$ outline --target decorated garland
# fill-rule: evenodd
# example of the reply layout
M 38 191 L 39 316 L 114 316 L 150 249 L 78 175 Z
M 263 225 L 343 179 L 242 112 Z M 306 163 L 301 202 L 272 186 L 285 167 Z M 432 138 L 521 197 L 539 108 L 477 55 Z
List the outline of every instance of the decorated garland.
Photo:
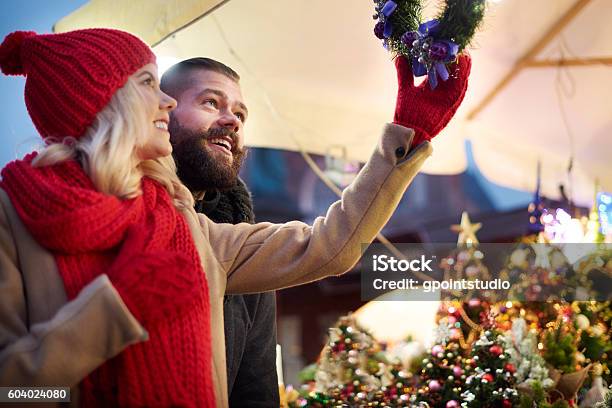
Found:
M 377 22 L 374 29 L 374 34 L 383 41 L 384 47 L 397 56 L 402 55 L 407 57 L 411 62 L 413 74 L 418 77 L 428 74 L 429 83 L 433 90 L 438 84 L 438 76 L 445 82 L 449 76 L 446 66 L 455 60 L 458 54 L 469 44 L 484 16 L 485 0 L 447 0 L 444 8 L 437 18 L 426 22 L 422 22 L 422 5 L 420 0 L 375 0 L 375 13 L 373 17 Z

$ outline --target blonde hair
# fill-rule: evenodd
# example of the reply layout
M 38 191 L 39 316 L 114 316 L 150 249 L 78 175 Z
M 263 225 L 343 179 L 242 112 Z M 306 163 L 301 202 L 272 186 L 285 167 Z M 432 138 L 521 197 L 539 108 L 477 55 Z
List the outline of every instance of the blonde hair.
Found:
M 135 81 L 130 78 L 122 88 L 118 89 L 106 107 L 96 115 L 94 122 L 80 139 L 68 137 L 62 139 L 50 138 L 45 139 L 45 146 L 33 161 L 35 167 L 53 165 L 69 159 L 78 159 L 98 191 L 125 199 L 133 198 L 141 194 L 141 181 L 143 177 L 148 177 L 160 183 L 172 197 L 175 207 L 179 209 L 193 207 L 193 198 L 190 192 L 180 181 L 176 173 L 176 166 L 171 155 L 151 160 L 138 161 L 135 152 L 137 147 L 143 144 L 146 138 L 147 121 L 144 109 L 144 98 Z

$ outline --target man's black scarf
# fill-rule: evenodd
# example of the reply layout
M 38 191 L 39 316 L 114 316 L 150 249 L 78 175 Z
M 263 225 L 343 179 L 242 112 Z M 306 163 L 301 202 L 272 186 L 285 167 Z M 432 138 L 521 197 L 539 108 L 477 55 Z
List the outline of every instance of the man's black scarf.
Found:
M 203 199 L 199 200 L 195 203 L 195 211 L 206 214 L 211 220 L 217 223 L 229 223 L 234 224 L 242 222 L 251 223 L 255 222 L 252 199 L 250 193 L 241 179 L 237 179 L 237 183 L 235 187 L 222 192 L 216 191 L 207 191 Z

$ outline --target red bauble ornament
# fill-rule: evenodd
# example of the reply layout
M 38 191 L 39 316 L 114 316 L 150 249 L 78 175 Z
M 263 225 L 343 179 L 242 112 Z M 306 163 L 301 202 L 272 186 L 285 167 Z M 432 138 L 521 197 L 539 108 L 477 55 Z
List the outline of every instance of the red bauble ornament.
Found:
M 348 384 L 342 391 L 342 395 L 346 397 L 350 396 L 354 392 L 354 388 L 353 384 Z
M 504 368 L 506 368 L 504 369 L 512 374 L 514 374 L 516 371 L 516 367 L 511 363 L 507 363 Z
M 505 400 L 502 401 L 502 407 L 505 408 L 512 408 L 512 404 L 510 400 L 505 399 Z
M 492 345 L 489 350 L 493 355 L 498 356 L 503 352 L 503 350 L 501 346 L 497 345 Z
M 344 351 L 346 347 L 344 343 L 345 342 L 338 342 L 340 343 L 336 343 L 333 347 L 332 345 L 332 351 L 335 353 L 339 353 Z
M 484 374 L 482 378 L 488 382 L 492 382 L 494 379 L 493 375 L 489 373 L 485 373 L 487 374 Z

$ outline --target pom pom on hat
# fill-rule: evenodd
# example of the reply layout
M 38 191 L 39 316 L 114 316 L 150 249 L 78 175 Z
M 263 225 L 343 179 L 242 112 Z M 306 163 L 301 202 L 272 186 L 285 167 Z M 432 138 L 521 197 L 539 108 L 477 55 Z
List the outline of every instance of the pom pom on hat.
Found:
M 24 75 L 26 74 L 23 67 L 21 55 L 21 51 L 23 42 L 25 39 L 38 35 L 34 32 L 30 31 L 16 31 L 6 36 L 0 47 L 0 70 L 6 75 Z

